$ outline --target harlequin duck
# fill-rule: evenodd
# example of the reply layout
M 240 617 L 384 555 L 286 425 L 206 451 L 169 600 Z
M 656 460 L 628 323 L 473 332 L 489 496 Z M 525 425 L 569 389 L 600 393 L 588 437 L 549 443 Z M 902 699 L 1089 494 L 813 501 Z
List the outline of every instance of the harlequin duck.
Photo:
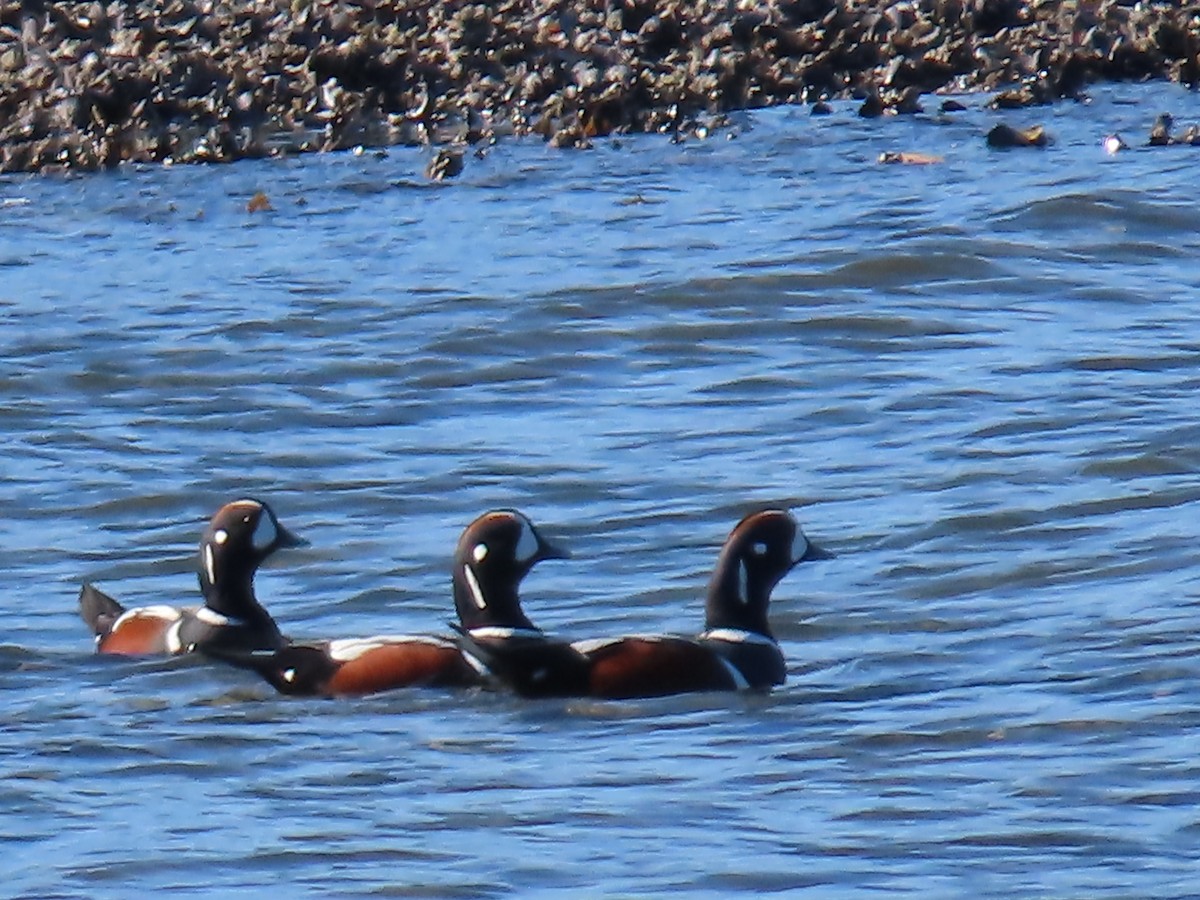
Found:
M 510 650 L 520 646 L 520 665 L 541 659 L 549 646 L 578 663 L 583 659 L 565 644 L 557 644 L 542 636 L 521 613 L 517 592 L 521 580 L 537 560 L 566 556 L 541 538 L 526 517 L 514 511 L 492 511 L 478 518 L 462 533 L 454 559 L 453 589 L 468 651 L 463 653 L 456 642 L 430 635 L 397 635 L 313 642 L 293 642 L 280 649 L 246 652 L 223 648 L 205 648 L 206 654 L 257 672 L 281 693 L 296 695 L 355 696 L 414 686 L 459 687 L 504 680 L 487 667 L 493 661 L 505 675 L 524 683 L 516 665 L 506 666 Z
M 446 687 L 463 687 L 482 683 L 481 674 L 464 657 L 454 641 L 441 637 L 421 635 L 383 635 L 360 639 L 342 639 L 314 642 L 292 642 L 279 649 L 243 651 L 219 647 L 201 649 L 206 655 L 256 672 L 282 694 L 302 696 L 358 696 L 413 686 Z
M 693 640 L 675 636 L 641 635 L 577 642 L 573 646 L 591 662 L 587 693 L 592 696 L 612 699 L 662 696 L 686 692 L 751 689 L 765 690 L 786 680 L 785 659 L 770 630 L 767 615 L 771 592 L 784 575 L 801 561 L 828 558 L 833 555 L 809 542 L 793 516 L 785 510 L 769 509 L 748 515 L 732 530 L 721 551 L 707 591 L 705 631 Z
M 570 558 L 568 553 L 544 539 L 526 516 L 515 510 L 493 510 L 479 517 L 466 528 L 457 545 L 453 566 L 453 595 L 459 623 L 453 626 L 460 633 L 460 645 L 465 656 L 487 679 L 507 687 L 524 697 L 577 696 L 587 691 L 590 664 L 588 658 L 566 642 L 553 639 L 534 626 L 521 609 L 518 591 L 521 580 L 539 560 Z
M 282 647 L 286 643 L 272 618 L 256 600 L 252 581 L 258 566 L 278 549 L 303 545 L 304 541 L 282 526 L 269 506 L 255 499 L 239 499 L 220 508 L 210 521 L 200 540 L 198 574 L 204 604 L 195 608 L 155 605 L 128 609 L 90 584 L 84 584 L 79 598 L 81 616 L 95 634 L 98 653 L 132 655 L 177 654 L 211 646 L 245 650 Z

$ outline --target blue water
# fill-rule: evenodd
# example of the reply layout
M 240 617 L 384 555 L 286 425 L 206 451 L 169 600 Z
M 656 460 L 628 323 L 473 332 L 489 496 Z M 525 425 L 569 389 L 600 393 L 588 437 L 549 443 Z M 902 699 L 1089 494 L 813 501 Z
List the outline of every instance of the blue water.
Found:
M 1200 150 L 1140 147 L 1159 111 L 1200 122 L 1198 96 L 1160 85 L 1097 89 L 1093 103 L 998 114 L 985 110 L 863 122 L 848 103 L 823 119 L 796 108 L 753 113 L 705 142 L 623 137 L 582 153 L 504 141 L 452 183 L 425 183 L 422 150 L 332 154 L 220 167 L 127 169 L 109 175 L 0 178 L 0 599 L 0 877 L 8 897 L 121 898 L 157 890 L 173 896 L 453 897 L 670 895 L 1180 897 L 1195 894 L 1200 766 L 1195 762 L 1200 588 L 1195 502 L 1200 499 L 1200 214 L 1194 188 Z M 204 520 L 226 499 L 261 495 L 312 546 L 279 555 L 259 577 L 259 596 L 294 637 L 445 631 L 450 553 L 461 527 L 490 506 L 519 506 L 575 558 L 540 565 L 525 583 L 526 611 L 547 630 L 573 637 L 700 629 L 704 582 L 729 527 L 756 505 L 785 503 L 836 559 L 802 565 L 777 588 L 771 617 L 790 664 L 789 684 L 769 696 L 703 695 L 641 702 L 521 701 L 495 693 L 412 691 L 347 701 L 281 699 L 245 674 L 199 661 L 97 659 L 74 602 L 86 578 L 131 604 L 194 598 L 194 549 Z M 982 136 L 998 120 L 1045 124 L 1057 142 L 1046 151 L 989 151 Z M 885 149 L 941 154 L 937 166 L 878 165 Z M 1110 158 L 1099 144 L 1116 130 L 1133 146 Z M 269 196 L 272 212 L 245 211 L 254 192 Z

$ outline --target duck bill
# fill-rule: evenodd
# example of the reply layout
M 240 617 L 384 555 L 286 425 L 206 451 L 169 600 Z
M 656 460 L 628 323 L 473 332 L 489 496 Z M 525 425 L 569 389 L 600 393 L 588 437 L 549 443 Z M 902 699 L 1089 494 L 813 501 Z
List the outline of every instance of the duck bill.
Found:
M 280 549 L 306 547 L 310 545 L 309 541 L 280 525 L 277 528 L 276 547 Z
M 566 560 L 571 558 L 571 553 L 566 548 L 547 541 L 544 539 L 540 539 L 540 545 L 538 555 L 539 560 Z
M 829 559 L 836 558 L 836 554 L 809 541 L 806 551 L 797 562 L 804 561 Z

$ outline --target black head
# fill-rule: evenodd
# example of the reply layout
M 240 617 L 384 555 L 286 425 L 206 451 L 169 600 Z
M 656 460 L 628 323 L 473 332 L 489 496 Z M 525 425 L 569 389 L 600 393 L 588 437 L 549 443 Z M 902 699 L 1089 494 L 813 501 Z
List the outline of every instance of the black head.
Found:
M 526 516 L 516 510 L 494 510 L 480 516 L 465 529 L 457 545 L 453 566 L 453 590 L 456 609 L 461 623 L 468 630 L 485 626 L 534 629 L 521 609 L 518 592 L 520 582 L 537 562 L 547 559 L 565 559 L 570 555 L 544 539 Z
M 198 575 L 206 606 L 226 616 L 241 618 L 257 605 L 253 592 L 253 577 L 259 566 L 278 549 L 304 545 L 304 541 L 282 526 L 269 506 L 255 499 L 241 499 L 227 504 L 217 511 L 202 535 L 199 551 Z
M 201 648 L 205 655 L 244 669 L 256 672 L 279 692 L 283 694 L 308 696 L 323 693 L 330 679 L 337 670 L 338 664 L 333 661 L 323 647 L 303 644 L 288 644 L 276 650 L 240 650 L 208 645 Z
M 749 630 L 771 637 L 767 615 L 771 592 L 780 580 L 798 563 L 805 560 L 828 558 L 833 555 L 809 542 L 793 516 L 786 510 L 768 509 L 748 515 L 732 530 L 721 551 L 709 585 L 706 604 L 706 629 L 725 628 Z

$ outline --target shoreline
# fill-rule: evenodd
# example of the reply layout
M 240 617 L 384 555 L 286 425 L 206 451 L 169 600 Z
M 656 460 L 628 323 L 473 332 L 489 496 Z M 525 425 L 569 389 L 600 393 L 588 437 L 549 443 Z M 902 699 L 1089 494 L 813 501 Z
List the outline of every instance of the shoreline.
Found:
M 315 0 L 116 2 L 0 2 L 0 173 L 113 168 L 123 162 L 215 162 L 363 146 L 476 144 L 510 135 L 539 135 L 558 147 L 587 147 L 593 137 L 634 132 L 688 133 L 720 127 L 723 114 L 737 110 L 850 97 L 862 99 L 862 115 L 916 112 L 925 93 L 998 91 L 995 106 L 1028 106 L 1081 96 L 1090 82 L 1161 79 L 1200 86 L 1200 14 L 1171 5 L 1107 0 L 922 0 L 895 3 L 878 0 L 611 0 L 510 0 L 495 4 L 401 0 L 346 4 Z

